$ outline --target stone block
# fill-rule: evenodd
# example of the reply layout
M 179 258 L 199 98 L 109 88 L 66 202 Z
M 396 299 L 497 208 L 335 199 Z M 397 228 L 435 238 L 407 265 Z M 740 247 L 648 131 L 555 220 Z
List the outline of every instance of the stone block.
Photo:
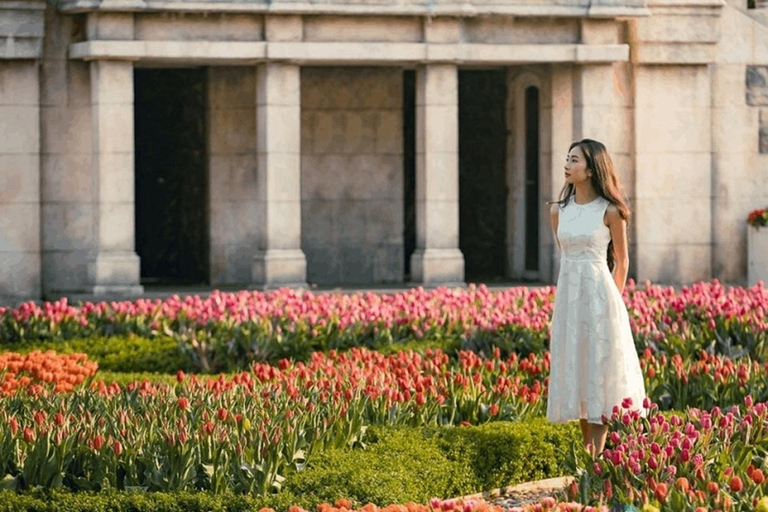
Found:
M 11 252 L 2 254 L 3 263 L 0 267 L 0 297 L 20 299 L 39 299 L 41 292 L 41 265 L 39 252 Z
M 666 107 L 648 107 L 643 109 L 636 109 L 636 145 L 640 150 L 648 153 L 691 152 L 709 151 L 711 147 L 711 110 L 701 107 L 680 107 L 676 108 Z
M 338 249 L 333 247 L 306 248 L 307 268 L 307 278 L 310 283 L 324 285 L 335 285 L 341 283 L 341 263 Z
M 257 80 L 256 84 L 257 106 L 266 105 L 285 106 L 295 108 L 300 107 L 300 93 L 301 89 L 300 82 L 301 74 L 299 66 L 288 64 L 281 64 L 272 63 L 259 65 L 257 69 Z
M 42 106 L 58 106 L 63 107 L 68 104 L 69 91 L 68 90 L 68 61 L 64 60 L 49 60 L 47 59 L 42 61 L 40 71 L 40 91 L 39 101 Z
M 552 17 L 546 17 L 537 18 L 531 17 L 481 16 L 483 17 L 465 18 L 464 25 L 464 42 L 490 44 L 578 44 L 580 39 L 580 30 L 578 18 Z
M 258 245 L 263 228 L 264 220 L 264 205 L 255 201 L 243 201 L 231 202 L 218 202 L 210 204 L 210 230 L 211 244 L 216 246 L 231 245 L 249 246 L 253 249 Z
M 418 249 L 411 255 L 411 273 L 413 282 L 428 285 L 459 285 L 464 283 L 464 259 L 462 253 L 457 249 Z
M 18 8 L 14 9 L 12 5 L 10 9 L 4 9 L 3 15 L 0 19 L 0 37 L 6 37 L 18 39 L 41 39 L 44 35 L 43 14 L 38 10 Z
M 257 147 L 256 134 L 256 118 L 253 109 L 234 108 L 230 109 L 217 109 L 209 112 L 210 127 L 209 154 L 214 155 L 225 155 L 254 153 Z
M 641 17 L 636 19 L 636 28 L 637 40 L 642 42 L 689 43 L 693 42 L 706 43 L 717 43 L 721 38 L 719 17 L 710 15 L 698 16 L 693 15 L 689 16 L 656 14 L 649 17 Z
M 378 200 L 369 200 L 364 202 L 365 214 L 364 220 L 365 230 L 364 241 L 359 245 L 367 247 L 386 245 L 395 245 L 403 243 L 404 217 L 404 209 L 402 201 Z
M 759 106 L 768 106 L 768 66 L 747 66 L 746 71 L 746 100 L 748 105 Z
M 618 104 L 618 98 L 620 93 L 614 71 L 613 65 L 583 65 L 577 67 L 575 73 L 573 103 L 574 106 L 613 106 Z
M 42 154 L 82 154 L 91 152 L 92 144 L 92 120 L 90 107 L 44 107 L 41 111 L 41 120 L 37 121 L 42 130 L 41 134 Z M 33 147 L 30 141 L 27 146 Z M 36 148 L 33 152 L 38 152 Z
M 717 60 L 718 63 L 748 63 L 752 61 L 752 53 L 756 43 L 754 33 L 754 22 L 742 13 L 735 9 L 728 8 L 723 9 L 719 20 L 721 33 L 726 36 L 720 38 L 716 46 Z
M 257 126 L 256 149 L 258 153 L 285 153 L 299 155 L 301 150 L 300 145 L 301 138 L 300 109 L 298 105 L 293 106 L 283 105 L 260 105 L 257 109 Z
M 301 116 L 301 151 L 302 155 L 314 155 L 314 136 L 316 129 L 316 117 L 317 111 L 311 110 L 306 110 L 302 105 Z
M 132 13 L 126 13 L 108 12 L 102 13 L 90 12 L 87 17 L 87 24 L 88 40 L 133 40 L 134 36 L 134 18 Z
M 40 97 L 39 86 L 39 70 L 38 66 L 35 62 L 19 61 L 5 61 L 0 64 L 0 105 L 7 106 L 38 106 Z
M 98 245 L 100 250 L 115 252 L 130 252 L 135 250 L 135 208 L 133 203 L 102 203 L 98 205 Z
M 15 106 L 1 105 L 0 110 L 0 133 L 4 135 L 0 139 L 0 154 L 37 154 L 40 150 L 40 109 L 36 106 Z
M 301 161 L 301 194 L 303 199 L 334 200 L 343 196 L 345 187 L 344 178 L 351 157 L 337 154 L 326 154 L 315 156 L 304 156 Z
M 456 65 L 446 64 L 431 64 L 417 68 L 416 76 L 416 106 L 436 106 L 440 105 L 457 107 L 458 103 L 458 73 Z
M 751 226 L 747 228 L 747 251 L 748 255 L 747 260 L 747 286 L 754 286 L 759 283 L 768 284 L 768 230 Z
M 419 246 L 431 249 L 452 249 L 458 247 L 459 225 L 459 206 L 458 201 L 417 201 L 417 239 L 421 240 L 423 236 L 423 243 L 419 243 Z
M 266 227 L 264 234 L 268 243 L 269 249 L 291 250 L 300 247 L 301 239 L 301 201 L 285 202 L 270 201 L 264 205 L 264 211 Z
M 304 41 L 326 41 L 349 42 L 363 41 L 368 42 L 420 42 L 422 38 L 421 18 L 417 17 L 396 17 L 359 15 L 354 17 L 344 16 L 329 16 L 318 15 L 305 17 L 304 22 Z
M 94 134 L 93 149 L 94 153 L 108 154 L 121 153 L 134 153 L 134 115 L 133 106 L 129 104 L 101 104 L 92 106 L 94 117 Z
M 40 203 L 40 157 L 36 154 L 0 154 L 0 199 L 0 203 Z
M 90 67 L 91 63 L 87 62 L 71 60 L 67 62 L 66 70 L 67 78 L 67 90 L 68 94 L 67 101 L 67 105 L 71 107 L 85 107 L 91 105 L 91 72 Z
M 314 118 L 313 154 L 317 155 L 330 154 L 339 154 L 344 152 L 346 129 L 346 117 L 344 112 L 329 110 L 316 111 Z
M 647 245 L 681 244 L 705 244 L 711 242 L 711 197 L 703 198 L 679 198 L 675 199 L 661 198 L 649 198 L 636 200 L 635 215 L 637 226 L 637 242 L 640 247 Z
M 668 284 L 689 285 L 699 281 L 711 280 L 711 244 L 663 244 L 637 243 L 637 279 L 641 282 L 648 280 L 657 284 Z
M 266 15 L 264 19 L 266 38 L 267 41 L 301 41 L 303 38 L 303 21 L 301 16 L 297 15 Z
M 762 190 L 756 180 L 757 176 L 753 170 L 757 169 L 750 164 L 750 156 L 743 153 L 733 153 L 717 152 L 712 154 L 712 194 L 715 199 L 726 204 L 735 203 L 741 203 L 746 197 L 750 197 L 757 190 Z
M 360 171 L 359 179 L 363 185 L 360 197 L 366 199 L 374 199 L 403 200 L 403 184 L 404 176 L 402 155 L 359 155 L 351 157 L 351 165 L 356 166 Z
M 42 237 L 43 251 L 60 251 L 87 250 L 95 247 L 94 234 L 95 229 L 93 208 L 91 204 L 52 203 L 42 205 Z
M 376 248 L 373 252 L 373 279 L 374 283 L 402 283 L 404 278 L 404 251 L 402 245 L 393 245 L 389 246 Z
M 255 201 L 259 196 L 258 176 L 259 168 L 256 155 L 243 154 L 245 155 L 235 155 L 224 157 L 229 170 L 225 175 L 228 183 L 224 184 L 227 188 L 226 197 L 233 201 Z
M 253 247 L 245 247 L 240 245 L 212 247 L 211 256 L 211 286 L 234 285 L 245 286 L 251 283 L 253 251 Z
M 459 43 L 462 39 L 462 22 L 459 18 L 445 17 L 424 17 L 423 28 L 424 34 L 423 41 L 429 43 Z
M 73 38 L 72 36 L 80 30 L 84 30 L 84 18 L 72 16 L 63 16 L 55 9 L 48 8 L 45 12 L 43 46 L 43 51 L 46 59 L 65 60 L 67 59 L 69 45 Z
M 338 239 L 337 230 L 337 211 L 339 202 L 335 201 L 319 200 L 313 199 L 302 201 L 302 247 L 306 249 L 314 249 L 322 247 L 335 247 Z
M 711 109 L 712 121 L 712 151 L 717 152 L 757 152 L 758 144 L 760 129 L 760 117 L 758 109 L 743 106 L 739 107 L 733 107 Z
M 108 105 L 132 106 L 134 99 L 134 89 L 133 64 L 124 62 L 101 60 L 91 63 L 91 102 L 94 106 L 99 105 L 101 109 Z
M 345 284 L 370 284 L 374 282 L 374 268 L 373 253 L 372 249 L 364 246 L 350 246 L 342 248 L 339 252 L 341 261 L 341 282 Z
M 106 154 L 97 154 L 92 157 L 98 162 L 99 176 L 98 180 L 99 188 L 99 201 L 103 203 L 133 203 L 135 194 L 134 177 L 135 177 L 134 158 L 133 153 L 108 153 Z
M 40 252 L 40 209 L 38 204 L 32 203 L 0 203 L 0 253 L 17 252 Z
M 715 61 L 717 57 L 715 45 L 708 43 L 643 43 L 637 45 L 636 60 L 639 64 L 650 65 L 656 64 L 661 65 L 679 64 L 680 65 L 706 65 Z
M 257 189 L 263 192 L 262 199 L 266 198 L 270 201 L 298 201 L 301 197 L 300 177 L 301 173 L 300 155 L 294 154 L 276 153 L 272 154 L 258 154 L 258 170 Z
M 306 286 L 307 280 L 307 262 L 304 253 L 298 249 L 286 250 L 271 249 L 267 251 L 260 251 L 255 254 L 252 261 L 252 280 L 253 286 L 261 288 L 271 288 L 283 286 L 302 287 Z
M 585 44 L 595 45 L 602 44 L 618 44 L 621 42 L 620 29 L 620 23 L 614 20 L 608 19 L 585 19 L 581 20 L 580 28 L 581 32 L 580 43 Z
M 739 64 L 718 64 L 712 66 L 712 107 L 719 107 L 744 106 L 745 102 L 746 87 L 745 86 L 746 66 Z
M 260 41 L 264 39 L 262 17 L 257 15 L 241 13 L 228 13 L 216 14 L 207 12 L 198 14 L 186 13 L 141 13 L 135 15 L 135 39 L 149 41 Z
M 67 202 L 84 203 L 91 202 L 93 198 L 92 154 L 42 154 L 41 198 L 43 202 Z
M 637 75 L 637 91 L 635 103 L 638 108 L 653 107 L 675 108 L 682 107 L 706 107 L 711 105 L 711 79 L 707 68 L 703 68 L 687 66 L 659 66 L 648 69 L 641 68 Z
M 416 193 L 417 199 L 422 200 L 459 201 L 459 184 L 458 153 L 432 153 L 425 155 L 417 154 Z M 422 167 L 425 172 L 418 172 Z
M 221 66 L 219 67 L 210 67 L 207 74 L 208 86 L 208 104 L 211 109 L 226 108 L 254 109 L 256 103 L 256 71 L 255 67 Z
M 102 252 L 93 257 L 88 259 L 88 282 L 90 286 L 90 291 L 96 295 L 113 294 L 127 294 L 141 293 L 143 288 L 139 285 L 140 275 L 140 258 L 133 252 Z
M 436 152 L 453 153 L 457 151 L 458 147 L 459 128 L 458 123 L 458 105 L 431 105 L 417 108 L 416 131 L 416 152 L 428 154 Z
M 759 115 L 759 121 L 760 125 L 759 134 L 759 152 L 762 154 L 768 154 L 768 109 L 761 109 Z
M 367 201 L 349 199 L 351 200 L 339 201 L 337 208 L 336 229 L 336 233 L 339 245 L 343 247 L 348 247 L 365 246 L 367 227 L 366 223 Z
M 682 197 L 695 198 L 706 198 L 711 196 L 711 172 L 712 154 L 707 152 L 689 153 L 665 153 L 661 154 L 638 152 L 635 157 L 636 161 L 634 196 L 639 200 L 652 199 L 665 199 L 674 200 Z
M 394 110 L 377 111 L 375 117 L 376 125 L 375 146 L 374 151 L 379 154 L 391 154 L 402 155 L 403 151 L 403 118 L 402 111 Z
M 51 251 L 42 253 L 42 287 L 44 296 L 62 292 L 83 291 L 88 281 L 88 250 L 80 251 Z

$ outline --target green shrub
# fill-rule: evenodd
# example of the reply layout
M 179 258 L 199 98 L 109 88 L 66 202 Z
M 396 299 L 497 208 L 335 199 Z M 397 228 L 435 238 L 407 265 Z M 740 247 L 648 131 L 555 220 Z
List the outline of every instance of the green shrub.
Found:
M 44 351 L 51 350 L 61 353 L 71 353 L 78 352 L 87 354 L 90 360 L 95 360 L 99 365 L 99 370 L 118 372 L 148 372 L 172 374 L 180 370 L 191 371 L 194 367 L 191 361 L 179 351 L 177 342 L 172 337 L 160 337 L 152 339 L 129 335 L 127 336 L 99 337 L 86 338 L 63 341 L 30 342 L 17 346 L 5 345 L 12 350 L 26 353 L 36 350 Z
M 495 422 L 475 427 L 446 427 L 414 428 L 372 427 L 366 435 L 367 450 L 331 450 L 316 455 L 309 468 L 300 473 L 290 475 L 284 487 L 297 496 L 309 497 L 308 505 L 345 498 L 361 505 L 371 502 L 381 505 L 411 501 L 425 503 L 432 497 L 455 497 L 527 481 L 565 475 L 565 455 L 580 438 L 577 425 L 552 425 L 542 419 L 523 423 Z

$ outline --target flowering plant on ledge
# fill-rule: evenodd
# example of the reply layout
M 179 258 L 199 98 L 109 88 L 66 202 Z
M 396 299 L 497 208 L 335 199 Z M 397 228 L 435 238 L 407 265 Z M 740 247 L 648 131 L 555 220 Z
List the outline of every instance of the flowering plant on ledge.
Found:
M 757 209 L 753 211 L 748 215 L 747 222 L 750 226 L 760 227 L 763 226 L 768 226 L 768 208 L 763 209 Z

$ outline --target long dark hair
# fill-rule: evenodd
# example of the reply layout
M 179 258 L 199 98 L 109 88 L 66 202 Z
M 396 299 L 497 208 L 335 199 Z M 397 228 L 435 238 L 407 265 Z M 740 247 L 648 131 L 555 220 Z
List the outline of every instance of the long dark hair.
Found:
M 616 206 L 622 218 L 629 223 L 631 213 L 624 199 L 625 195 L 611 158 L 606 148 L 601 142 L 590 139 L 585 139 L 572 143 L 569 148 L 569 152 L 578 145 L 584 155 L 586 162 L 586 167 L 591 173 L 591 183 L 598 194 Z M 572 184 L 566 184 L 561 191 L 558 201 L 553 201 L 563 208 L 570 202 L 576 187 Z M 608 246 L 606 258 L 610 272 L 615 268 L 615 257 L 612 239 Z

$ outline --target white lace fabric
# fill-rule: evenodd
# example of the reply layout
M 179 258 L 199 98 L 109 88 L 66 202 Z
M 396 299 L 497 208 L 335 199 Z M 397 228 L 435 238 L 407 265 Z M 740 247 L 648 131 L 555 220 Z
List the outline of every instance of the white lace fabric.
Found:
M 590 423 L 602 423 L 603 415 L 610 417 L 614 406 L 620 405 L 624 398 L 631 398 L 635 409 L 641 409 L 645 393 L 644 382 L 634 344 L 626 306 L 609 270 L 606 259 L 607 248 L 611 238 L 609 229 L 604 223 L 604 215 L 609 201 L 601 197 L 582 205 L 575 203 L 573 196 L 565 208 L 560 208 L 557 234 L 561 248 L 561 261 L 550 331 L 551 362 L 547 412 L 549 422 L 564 423 L 571 420 L 585 419 Z

